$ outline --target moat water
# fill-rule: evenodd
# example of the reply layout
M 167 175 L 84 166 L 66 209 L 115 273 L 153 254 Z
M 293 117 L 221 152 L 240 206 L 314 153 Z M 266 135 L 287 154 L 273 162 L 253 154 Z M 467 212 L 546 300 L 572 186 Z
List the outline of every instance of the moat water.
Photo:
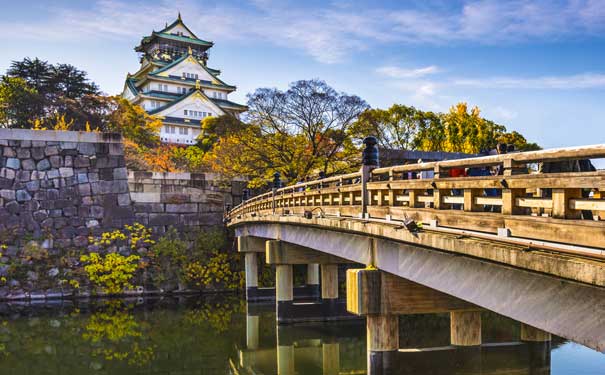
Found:
M 44 305 L 0 304 L 0 375 L 38 375 L 105 374 L 110 375 L 161 374 L 247 374 L 282 375 L 341 374 L 367 374 L 365 328 L 363 321 L 355 322 L 276 327 L 275 316 L 270 307 L 247 306 L 238 296 L 196 296 L 179 299 L 139 299 L 116 301 L 98 301 L 85 303 L 59 302 Z M 396 373 L 405 374 L 521 374 L 591 375 L 605 374 L 605 355 L 555 336 L 548 348 L 520 343 L 518 323 L 486 311 L 482 317 L 484 347 L 465 350 L 449 347 L 449 319 L 447 315 L 426 315 L 404 316 L 400 318 L 401 353 L 402 363 Z

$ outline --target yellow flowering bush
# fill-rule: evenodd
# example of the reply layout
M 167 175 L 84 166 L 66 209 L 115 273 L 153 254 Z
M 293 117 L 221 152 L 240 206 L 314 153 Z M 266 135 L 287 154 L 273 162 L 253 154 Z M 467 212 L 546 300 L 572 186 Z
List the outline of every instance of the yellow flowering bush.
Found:
M 130 244 L 132 251 L 140 247 L 149 246 L 155 244 L 155 241 L 151 239 L 152 233 L 151 228 L 146 228 L 143 224 L 135 223 L 131 226 L 129 225 L 125 225 L 125 229 L 129 232 L 130 236 Z
M 100 238 L 89 237 L 89 242 L 97 246 L 109 246 L 113 244 L 118 244 L 125 243 L 129 244 L 131 250 L 135 250 L 140 247 L 153 245 L 156 242 L 150 238 L 152 234 L 151 229 L 147 228 L 142 224 L 138 223 L 134 223 L 133 225 L 124 225 L 124 231 L 119 229 L 109 232 L 105 232 L 101 234 Z
M 185 276 L 188 281 L 200 287 L 215 286 L 222 283 L 227 289 L 235 289 L 240 287 L 243 279 L 241 271 L 232 271 L 228 254 L 214 250 L 205 262 L 193 261 L 185 266 Z
M 125 288 L 132 289 L 130 281 L 138 267 L 138 262 L 140 257 L 136 255 L 124 256 L 117 253 L 110 253 L 104 256 L 94 252 L 87 255 L 82 255 L 80 259 L 81 262 L 87 263 L 84 269 L 90 281 L 94 284 L 102 288 L 104 292 L 111 294 L 117 294 L 123 292 Z

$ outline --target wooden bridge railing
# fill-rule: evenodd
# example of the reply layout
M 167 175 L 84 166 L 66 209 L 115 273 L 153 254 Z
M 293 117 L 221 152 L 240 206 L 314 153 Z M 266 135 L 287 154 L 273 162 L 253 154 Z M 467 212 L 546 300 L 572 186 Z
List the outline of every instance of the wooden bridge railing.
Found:
M 605 171 L 582 171 L 577 167 L 589 159 L 605 158 L 605 145 L 589 146 L 517 153 L 379 168 L 366 165 L 358 172 L 285 187 L 255 197 L 232 209 L 228 214 L 229 220 L 244 219 L 247 215 L 262 216 L 266 214 L 353 217 L 367 219 L 403 220 L 407 217 L 423 223 L 438 222 L 439 226 L 497 234 L 499 228 L 507 228 L 513 236 L 592 247 L 605 248 L 605 206 L 605 196 L 600 193 L 605 190 Z M 569 171 L 554 173 L 539 173 L 528 167 L 537 163 Z M 450 170 L 465 170 L 471 176 L 450 178 Z M 498 168 L 499 174 L 486 176 L 485 168 Z M 411 173 L 422 178 L 409 179 Z

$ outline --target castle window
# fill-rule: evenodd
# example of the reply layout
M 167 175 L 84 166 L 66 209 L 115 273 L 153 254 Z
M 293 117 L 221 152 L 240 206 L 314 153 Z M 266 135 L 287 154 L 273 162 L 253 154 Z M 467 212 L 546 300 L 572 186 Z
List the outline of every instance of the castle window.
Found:
M 189 111 L 185 109 L 184 111 L 184 115 L 187 116 L 188 112 Z

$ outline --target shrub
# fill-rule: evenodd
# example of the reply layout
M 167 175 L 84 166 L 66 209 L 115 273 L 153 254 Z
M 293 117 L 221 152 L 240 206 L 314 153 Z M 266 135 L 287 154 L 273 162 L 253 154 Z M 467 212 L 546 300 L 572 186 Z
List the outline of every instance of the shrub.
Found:
M 123 292 L 125 288 L 132 289 L 130 281 L 138 267 L 137 261 L 141 258 L 136 255 L 125 256 L 115 253 L 110 253 L 104 256 L 94 252 L 90 254 L 81 256 L 80 260 L 87 264 L 84 268 L 91 283 L 103 289 L 103 291 L 109 294 L 117 294 Z

